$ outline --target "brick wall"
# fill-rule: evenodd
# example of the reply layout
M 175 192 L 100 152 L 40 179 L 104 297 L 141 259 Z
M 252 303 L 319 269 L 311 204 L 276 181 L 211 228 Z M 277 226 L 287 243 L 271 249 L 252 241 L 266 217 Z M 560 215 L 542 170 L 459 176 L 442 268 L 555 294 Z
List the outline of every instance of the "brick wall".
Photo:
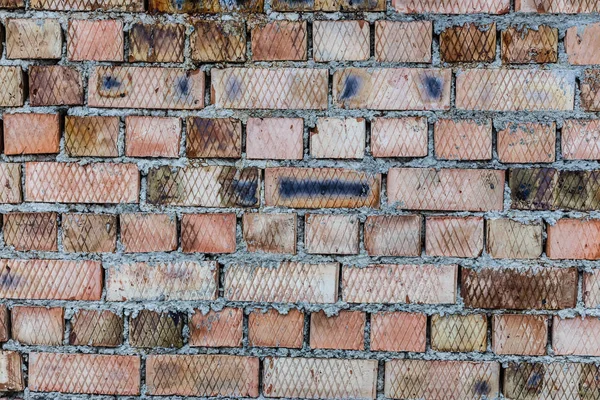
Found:
M 480 398 L 583 400 L 600 399 L 600 105 L 600 1 L 589 0 L 147 0 L 0 0 L 0 106 L 3 143 L 0 165 L 0 211 L 2 219 L 0 261 L 0 397 L 27 399 L 125 399 L 169 397 L 471 399 Z

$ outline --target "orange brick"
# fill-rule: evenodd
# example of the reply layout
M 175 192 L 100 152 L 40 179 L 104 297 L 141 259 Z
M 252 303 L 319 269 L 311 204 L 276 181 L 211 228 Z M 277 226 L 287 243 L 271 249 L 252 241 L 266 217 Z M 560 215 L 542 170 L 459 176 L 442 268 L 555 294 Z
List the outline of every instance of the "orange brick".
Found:
M 303 118 L 249 118 L 247 122 L 246 131 L 246 154 L 248 159 L 292 159 L 299 160 L 303 158 Z
M 63 339 L 65 327 L 64 318 L 64 309 L 61 307 L 48 308 L 44 307 L 36 307 L 14 306 L 11 311 L 11 324 L 12 338 L 22 344 L 31 345 L 59 346 L 63 344 Z
M 121 239 L 126 253 L 138 252 L 173 251 L 177 249 L 177 223 L 175 215 L 163 214 L 139 214 L 124 214 L 120 215 L 120 223 Z
M 549 124 L 537 123 L 509 123 L 504 130 L 498 130 L 497 137 L 498 155 L 501 162 L 510 163 L 547 163 L 556 161 L 555 160 L 556 126 L 554 122 Z
M 58 229 L 57 224 L 57 213 L 47 212 L 49 213 L 8 213 L 3 216 L 3 225 L 4 241 L 7 246 L 10 246 L 19 251 L 35 250 L 42 251 L 57 251 L 57 233 Z
M 8 155 L 33 154 L 50 154 L 59 152 L 60 134 L 60 118 L 59 114 L 46 114 L 24 113 L 11 114 L 5 113 L 3 116 L 4 130 L 4 152 Z
M 398 352 L 402 351 L 415 352 L 424 352 L 426 348 L 427 317 L 425 314 L 401 312 L 378 312 L 371 315 L 371 343 L 370 348 L 374 351 L 391 351 Z
M 443 1 L 435 0 L 393 0 L 392 5 L 398 13 L 420 14 L 421 13 L 448 14 L 469 14 L 476 13 L 499 14 L 504 14 L 510 12 L 510 0 L 447 0 Z
M 13 351 L 0 351 L 0 392 L 13 391 L 22 391 L 24 388 L 24 383 L 22 369 L 22 361 L 20 353 Z
M 32 9 L 47 10 L 78 11 L 93 11 L 97 10 L 104 11 L 144 11 L 144 1 L 140 0 L 111 0 L 103 2 L 99 2 L 95 0 L 32 0 L 30 5 Z
M 23 105 L 25 96 L 24 89 L 23 70 L 18 66 L 0 66 L 0 85 L 2 85 L 3 89 L 0 93 L 0 106 L 5 107 L 19 107 Z
M 586 307 L 591 308 L 596 308 L 600 306 L 600 269 L 595 269 L 590 272 L 584 272 L 583 277 L 583 296 L 584 302 Z
M 199 310 L 195 310 L 191 317 L 189 325 L 190 331 L 189 346 L 214 347 L 241 347 L 243 336 L 243 310 L 239 308 L 226 307 L 219 311 L 211 310 L 205 314 Z
M 579 317 L 564 319 L 558 316 L 554 316 L 552 328 L 552 347 L 556 355 L 569 355 L 596 356 L 600 355 L 600 321 L 597 317 L 589 316 L 583 318 Z
M 194 30 L 190 36 L 190 43 L 192 60 L 199 62 L 242 62 L 246 60 L 246 28 L 244 23 L 235 20 L 223 21 L 209 21 L 202 19 L 196 19 L 192 21 Z
M 487 317 L 482 314 L 458 315 L 440 315 L 436 314 L 431 316 L 431 348 L 436 351 L 453 352 L 482 352 L 486 351 L 487 343 Z
M 62 239 L 64 250 L 68 252 L 103 253 L 111 253 L 116 251 L 116 241 L 117 219 L 115 215 L 89 214 L 62 214 L 62 231 L 63 235 Z
M 558 59 L 558 29 L 545 25 L 540 25 L 536 28 L 520 27 L 509 27 L 503 31 L 501 37 L 502 59 L 503 63 L 522 64 L 533 62 L 536 63 L 555 63 Z
M 62 52 L 62 32 L 59 20 L 55 19 L 8 19 L 6 26 L 6 55 L 8 59 L 60 59 Z
M 88 156 L 101 157 L 117 157 L 119 154 L 118 148 L 119 126 L 119 117 L 91 116 L 65 116 L 65 149 L 68 154 L 73 157 L 84 157 Z
M 146 366 L 146 381 L 148 394 L 163 396 L 171 395 L 190 396 L 204 396 L 259 397 L 259 359 L 255 357 L 249 357 L 226 355 L 203 355 L 151 355 L 147 357 Z
M 25 6 L 24 0 L 1 0 L 0 3 L 0 8 L 13 9 L 22 8 L 26 7 Z
M 17 163 L 0 163 L 0 203 L 8 203 L 13 204 L 22 202 L 21 179 L 21 166 Z
M 181 234 L 182 248 L 183 252 L 192 253 L 196 252 L 201 253 L 233 253 L 236 249 L 236 226 L 237 224 L 236 215 L 232 213 L 220 213 L 218 214 L 183 214 L 181 224 Z
M 179 154 L 179 145 L 181 134 L 181 121 L 179 118 L 161 117 L 127 116 L 125 119 L 126 129 L 126 139 L 125 143 L 126 149 L 126 155 L 132 157 L 165 157 L 176 158 Z
M 501 170 L 463 169 L 403 168 L 390 168 L 387 178 L 388 200 L 390 204 L 398 203 L 399 208 L 414 210 L 475 211 L 502 211 L 503 207 L 505 172 Z
M 496 258 L 535 259 L 540 257 L 542 253 L 542 238 L 543 228 L 541 223 L 533 223 L 529 224 L 507 219 L 486 220 L 486 235 L 487 251 L 491 257 Z
M 427 117 L 404 117 L 402 118 L 375 118 L 372 123 L 371 132 L 371 151 L 374 157 L 427 157 L 428 129 Z
M 123 22 L 119 20 L 70 20 L 68 28 L 67 53 L 69 60 L 76 61 L 83 61 L 87 60 L 98 61 L 124 61 L 124 43 Z
M 600 51 L 600 40 L 597 39 L 600 34 L 600 23 L 599 23 L 580 26 L 574 26 L 567 29 L 564 41 L 565 49 L 568 56 L 569 63 L 575 65 L 592 65 L 600 63 L 600 58 L 598 54 Z
M 116 355 L 78 354 L 44 353 L 29 353 L 29 390 L 36 392 L 52 392 L 121 395 L 140 395 L 140 356 Z
M 30 105 L 35 106 L 68 105 L 82 105 L 84 102 L 84 92 L 81 72 L 77 69 L 72 67 L 55 65 L 46 65 L 42 66 L 29 66 L 29 89 Z
M 247 246 L 248 251 L 253 252 L 280 253 L 296 254 L 297 228 L 297 215 L 294 213 L 277 214 L 265 213 L 245 213 L 243 216 L 243 236 Z
M 10 337 L 9 332 L 9 320 L 10 318 L 8 309 L 6 305 L 2 304 L 0 307 L 0 343 L 8 341 Z
M 395 216 L 382 216 L 368 216 L 364 225 L 364 243 L 366 251 L 373 256 L 419 256 L 421 253 L 421 229 L 422 221 L 421 217 L 417 215 Z
M 436 158 L 450 160 L 488 160 L 492 158 L 492 122 L 489 118 L 483 121 L 467 120 L 460 120 L 440 119 L 435 123 L 434 130 L 434 141 Z
M 364 341 L 366 318 L 365 313 L 360 311 L 352 311 L 342 310 L 336 315 L 332 316 L 328 316 L 322 311 L 311 314 L 310 331 L 310 347 L 314 349 L 334 349 L 357 350 L 364 350 Z
M 230 118 L 209 119 L 194 117 L 188 117 L 187 122 L 186 153 L 189 158 L 240 158 L 242 151 L 242 126 L 241 121 Z
M 364 118 L 319 118 L 315 129 L 310 134 L 310 153 L 313 158 L 330 158 L 345 159 L 352 158 L 356 159 L 363 158 L 365 151 L 366 129 L 366 124 Z
M 26 200 L 32 202 L 94 203 L 138 203 L 140 182 L 139 172 L 135 164 L 97 163 L 82 165 L 74 163 L 50 162 L 26 162 L 25 167 L 25 186 Z
M 490 62 L 494 61 L 496 53 L 496 24 L 494 23 L 483 25 L 469 23 L 461 26 L 455 26 L 447 28 L 440 34 L 440 56 L 443 62 Z
M 563 124 L 561 137 L 562 155 L 564 159 L 572 160 L 581 159 L 595 160 L 600 159 L 600 120 L 584 120 L 566 119 Z
M 182 24 L 171 24 L 155 23 L 151 24 L 135 23 L 131 28 L 129 35 L 130 50 L 129 55 L 129 62 L 169 62 L 180 63 L 184 61 L 185 33 L 185 26 Z
M 306 21 L 291 21 L 279 20 L 256 26 L 252 29 L 251 36 L 252 55 L 254 60 L 307 60 L 307 25 Z
M 354 21 L 313 21 L 313 54 L 314 60 L 318 62 L 337 61 L 355 61 L 368 60 L 370 55 L 370 33 L 369 22 L 364 20 Z
M 482 253 L 483 247 L 484 225 L 483 218 L 479 217 L 445 217 L 428 217 L 426 220 L 426 253 L 431 256 L 452 257 L 477 257 Z
M 285 315 L 274 309 L 268 309 L 265 313 L 260 310 L 254 310 L 249 314 L 248 325 L 248 341 L 250 346 L 258 347 L 297 348 L 302 348 L 303 338 L 304 314 L 296 309 L 291 309 Z
M 100 347 L 115 347 L 120 346 L 123 342 L 123 320 L 121 316 L 107 310 L 83 310 L 79 309 L 73 316 L 71 320 L 71 330 L 69 336 L 69 344 Z
M 348 215 L 339 215 L 307 214 L 305 220 L 305 248 L 307 253 L 316 254 L 358 254 L 359 250 L 359 221 L 356 216 Z
M 557 221 L 556 224 L 547 226 L 546 254 L 551 259 L 576 259 L 595 260 L 600 259 L 600 221 L 596 220 L 581 220 L 564 218 Z
M 503 315 L 494 315 L 492 321 L 493 321 L 492 350 L 497 354 L 541 355 L 545 355 L 548 338 L 548 321 L 546 316 L 532 315 L 505 314 Z
M 430 21 L 393 21 L 377 20 L 375 23 L 375 56 L 377 61 L 384 62 L 409 62 L 430 63 L 432 58 L 432 51 L 433 23 Z

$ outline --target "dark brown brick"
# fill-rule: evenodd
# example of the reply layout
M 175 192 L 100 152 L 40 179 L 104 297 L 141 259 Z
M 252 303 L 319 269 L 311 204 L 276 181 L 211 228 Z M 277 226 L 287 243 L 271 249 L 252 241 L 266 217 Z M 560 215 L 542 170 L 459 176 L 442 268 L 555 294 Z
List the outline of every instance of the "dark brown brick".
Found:
M 137 23 L 133 25 L 129 34 L 130 42 L 130 47 L 129 62 L 184 62 L 184 57 L 185 31 L 185 26 L 181 24 L 161 24 L 163 23 L 149 24 Z
M 242 132 L 242 126 L 240 121 L 231 118 L 209 119 L 194 117 L 187 118 L 187 137 L 186 152 L 188 157 L 193 158 L 241 158 Z
M 496 49 L 496 23 L 486 25 L 466 24 L 462 26 L 457 26 L 449 28 L 443 31 L 440 36 L 440 54 L 443 61 L 450 62 L 490 62 L 495 59 Z
M 264 0 L 237 0 L 225 2 L 217 0 L 149 0 L 148 9 L 151 12 L 174 13 L 184 13 L 189 14 L 204 13 L 211 14 L 216 13 L 233 12 L 258 13 L 263 11 L 264 4 Z
M 503 31 L 501 36 L 502 63 L 518 64 L 529 63 L 553 63 L 557 62 L 558 54 L 558 29 L 550 27 L 546 25 L 540 25 L 537 29 L 522 27 L 510 27 Z
M 272 3 L 272 9 L 275 11 L 323 11 L 327 12 L 342 11 L 385 11 L 386 4 L 384 0 L 307 0 L 303 1 L 291 0 L 274 0 Z
M 123 321 L 122 317 L 108 310 L 78 310 L 72 318 L 71 323 L 71 331 L 69 337 L 69 343 L 72 345 L 77 345 L 101 347 L 115 347 L 121 345 L 123 340 Z
M 193 22 L 194 30 L 190 37 L 191 54 L 193 61 L 206 62 L 221 62 L 225 61 L 234 62 L 243 62 L 246 58 L 246 31 L 244 22 L 230 21 L 217 21 L 195 20 Z
M 185 323 L 185 315 L 179 312 L 172 312 L 164 313 L 148 310 L 142 310 L 135 316 L 130 319 L 129 341 L 132 346 L 149 348 L 158 347 L 173 347 L 178 348 L 183 346 L 182 330 Z
M 30 102 L 32 106 L 67 105 L 81 105 L 84 101 L 84 95 L 82 79 L 80 71 L 72 67 L 52 65 L 46 66 L 31 66 L 29 70 L 29 84 Z
M 581 105 L 584 110 L 589 111 L 600 111 L 600 69 L 594 69 L 592 70 L 586 70 L 583 78 L 581 82 Z
M 0 343 L 8 341 L 10 336 L 9 335 L 9 313 L 8 309 L 6 305 L 0 305 Z

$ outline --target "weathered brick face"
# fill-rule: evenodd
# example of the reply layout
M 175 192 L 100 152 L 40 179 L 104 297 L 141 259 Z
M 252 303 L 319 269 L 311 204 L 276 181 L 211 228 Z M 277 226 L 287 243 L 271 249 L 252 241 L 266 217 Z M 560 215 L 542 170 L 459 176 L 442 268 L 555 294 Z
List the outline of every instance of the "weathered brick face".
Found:
M 176 398 L 423 399 L 600 400 L 600 0 L 0 0 L 0 399 Z

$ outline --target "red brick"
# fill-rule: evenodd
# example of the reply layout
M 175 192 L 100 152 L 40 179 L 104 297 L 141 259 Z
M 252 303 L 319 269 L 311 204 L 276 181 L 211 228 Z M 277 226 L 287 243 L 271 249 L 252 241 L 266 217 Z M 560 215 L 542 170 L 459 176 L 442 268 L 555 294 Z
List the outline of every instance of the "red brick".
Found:
M 564 218 L 559 220 L 553 225 L 547 225 L 546 255 L 551 259 L 578 259 L 595 260 L 600 259 L 600 221 L 596 220 L 581 220 Z
M 504 130 L 498 130 L 497 137 L 498 154 L 500 162 L 509 163 L 549 163 L 555 161 L 556 126 L 554 122 L 549 124 L 541 123 L 509 123 Z
M 209 21 L 202 19 L 196 19 L 192 21 L 194 30 L 190 36 L 191 57 L 193 61 L 202 62 L 242 62 L 246 60 L 246 28 L 244 23 L 235 20 L 221 21 Z
M 404 168 L 390 168 L 387 178 L 388 200 L 390 204 L 397 203 L 398 207 L 403 209 L 418 210 L 473 211 L 503 211 L 503 205 L 505 174 L 503 170 L 463 169 Z
M 181 239 L 183 252 L 192 253 L 233 253 L 236 249 L 236 226 L 237 224 L 236 215 L 232 213 L 221 213 L 217 214 L 183 214 L 181 224 Z
M 487 317 L 482 314 L 456 315 L 440 315 L 436 314 L 431 316 L 431 348 L 436 351 L 453 352 L 485 352 L 487 347 Z
M 177 231 L 176 216 L 167 214 L 139 214 L 124 214 L 120 215 L 120 223 L 121 239 L 126 253 L 138 252 L 173 251 L 177 249 Z
M 545 25 L 540 25 L 536 28 L 520 27 L 509 27 L 502 31 L 501 39 L 502 57 L 503 63 L 524 64 L 532 62 L 537 63 L 555 63 L 558 59 L 558 29 Z
M 359 221 L 356 216 L 348 215 L 339 215 L 307 214 L 305 220 L 305 248 L 307 253 L 318 254 L 358 254 L 359 250 Z
M 504 314 L 506 315 L 493 315 L 493 321 L 492 350 L 497 354 L 542 355 L 546 354 L 546 346 L 548 339 L 548 321 L 546 316 L 532 315 Z
M 251 32 L 251 41 L 252 55 L 254 60 L 307 60 L 307 21 L 289 21 L 279 20 L 266 23 L 265 25 L 259 25 L 254 27 Z
M 334 105 L 344 108 L 353 109 L 398 110 L 444 110 L 450 108 L 451 77 L 451 69 L 386 68 L 363 69 L 359 68 L 347 68 L 334 71 L 333 79 L 333 95 Z
M 434 0 L 393 0 L 392 5 L 398 13 L 418 14 L 423 13 L 448 14 L 469 14 L 476 13 L 503 14 L 510 12 L 510 0 L 448 0 L 444 1 Z
M 100 347 L 119 347 L 123 342 L 123 318 L 115 313 L 107 310 L 83 310 L 79 309 L 73 316 L 71 320 L 71 330 L 69 336 L 69 344 L 74 345 L 78 345 Z
M 374 157 L 423 157 L 427 156 L 428 130 L 427 118 L 423 117 L 404 117 L 402 118 L 375 118 L 372 123 L 371 132 L 371 151 Z
M 8 19 L 6 26 L 6 55 L 8 59 L 60 59 L 62 52 L 62 32 L 59 20 L 55 19 Z
M 179 118 L 161 117 L 127 116 L 125 119 L 126 129 L 126 139 L 125 143 L 126 147 L 126 155 L 132 157 L 163 157 L 176 158 L 179 154 L 179 145 L 181 134 L 181 121 Z
M 443 62 L 494 62 L 496 54 L 496 23 L 481 25 L 472 23 L 468 23 L 461 26 L 453 26 L 445 29 L 440 35 L 440 56 Z
M 582 13 L 580 14 L 600 12 L 600 5 L 594 1 L 578 0 L 515 0 L 515 10 L 518 11 L 530 13 L 554 13 L 575 14 Z
M 296 309 L 291 309 L 285 314 L 273 309 L 269 309 L 265 312 L 258 310 L 254 310 L 249 314 L 248 325 L 248 341 L 250 346 L 257 347 L 302 348 L 303 338 L 304 314 Z
M 249 118 L 247 122 L 246 131 L 246 154 L 248 159 L 290 159 L 299 160 L 303 158 L 303 118 Z
M 16 250 L 21 251 L 35 250 L 42 251 L 58 251 L 57 240 L 58 225 L 57 227 L 57 213 L 47 212 L 49 213 L 8 213 L 3 216 L 3 231 L 5 244 L 12 247 Z
M 8 341 L 10 337 L 9 332 L 9 322 L 10 318 L 8 309 L 6 305 L 2 304 L 0 307 L 0 343 Z
M 194 117 L 188 117 L 187 122 L 186 153 L 189 158 L 240 158 L 242 151 L 242 126 L 241 121 L 230 118 L 209 119 Z
M 365 313 L 360 311 L 352 311 L 342 310 L 336 315 L 332 316 L 328 316 L 322 311 L 311 314 L 310 331 L 310 347 L 314 349 L 334 349 L 357 350 L 364 350 L 364 341 L 366 318 Z
M 482 253 L 483 247 L 484 225 L 483 218 L 479 217 L 453 217 L 445 216 L 443 217 L 428 217 L 426 220 L 426 253 L 430 256 L 453 257 L 477 257 Z
M 50 65 L 42 66 L 29 66 L 29 89 L 30 105 L 35 106 L 68 105 L 82 105 L 84 102 L 84 92 L 81 72 L 75 68 L 66 66 Z
M 523 223 L 508 219 L 495 219 L 486 221 L 486 237 L 487 251 L 491 257 L 496 258 L 535 259 L 540 257 L 542 253 L 542 240 L 543 228 L 541 223 Z
M 26 162 L 25 167 L 25 201 L 36 202 L 89 203 L 137 203 L 139 196 L 140 177 L 136 164 L 94 163 L 83 165 L 74 163 L 52 162 Z
M 171 24 L 155 23 L 151 24 L 135 23 L 131 28 L 129 35 L 129 42 L 130 46 L 128 62 L 169 62 L 180 63 L 184 61 L 185 34 L 185 26 L 182 24 Z
M 147 357 L 146 366 L 146 381 L 148 394 L 163 396 L 171 395 L 190 396 L 208 396 L 257 397 L 259 393 L 259 359 L 255 357 L 249 357 L 226 355 L 206 355 L 151 355 Z
M 31 9 L 46 10 L 71 11 L 93 11 L 97 10 L 102 11 L 125 11 L 138 12 L 144 10 L 144 1 L 140 0 L 112 0 L 100 2 L 96 0 L 32 0 L 31 5 Z
M 214 347 L 241 347 L 243 336 L 243 309 L 227 307 L 219 311 L 211 310 L 205 314 L 199 310 L 195 310 L 191 317 L 189 325 L 190 331 L 189 346 Z
M 369 59 L 370 53 L 370 31 L 369 22 L 364 20 L 352 21 L 313 21 L 313 54 L 314 60 L 318 62 L 337 61 L 359 61 Z
M 379 312 L 371 315 L 371 332 L 370 336 L 371 342 L 370 347 L 372 351 L 391 351 L 398 352 L 402 351 L 415 352 L 424 352 L 426 348 L 427 317 L 425 314 L 401 312 Z
M 600 51 L 600 40 L 597 39 L 600 34 L 600 23 L 586 25 L 574 26 L 567 29 L 564 41 L 565 48 L 568 58 L 568 62 L 573 65 L 592 65 L 600 63 L 600 58 L 598 54 Z
M 4 152 L 8 155 L 33 154 L 45 154 L 58 153 L 60 150 L 59 146 L 60 140 L 60 119 L 59 114 L 45 114 L 23 113 L 11 114 L 5 113 L 3 116 L 4 130 Z
M 568 119 L 564 121 L 561 135 L 562 155 L 564 159 L 571 160 L 581 159 L 596 160 L 600 159 L 600 120 L 582 120 Z
M 243 236 L 247 246 L 248 251 L 253 252 L 280 253 L 296 254 L 297 228 L 297 215 L 294 213 L 283 213 L 279 214 L 263 213 L 245 213 L 243 216 Z
M 556 355 L 569 355 L 596 356 L 600 356 L 600 320 L 596 317 L 590 316 L 583 318 L 579 317 L 564 319 L 558 316 L 554 316 L 552 328 L 552 347 Z
M 13 391 L 22 391 L 24 388 L 24 383 L 22 369 L 22 361 L 20 353 L 13 351 L 0 351 L 0 392 Z
M 23 70 L 18 66 L 0 66 L 0 85 L 2 85 L 3 89 L 0 93 L 0 106 L 5 107 L 19 107 L 23 105 L 25 96 L 24 89 Z
M 435 123 L 434 132 L 434 136 L 435 154 L 437 159 L 458 160 L 488 160 L 492 158 L 492 122 L 489 118 L 483 121 L 469 120 L 460 120 L 440 119 Z
M 313 158 L 321 158 L 356 159 L 363 158 L 365 152 L 366 130 L 366 124 L 364 118 L 319 118 L 315 129 L 310 134 L 310 153 Z
M 379 216 L 368 216 L 364 225 L 364 246 L 369 255 L 376 256 L 419 256 L 421 253 L 421 230 L 422 220 L 419 215 L 406 215 L 400 216 L 383 215 Z
M 123 22 L 119 20 L 70 20 L 68 28 L 67 51 L 68 59 L 74 61 L 83 61 L 87 60 L 96 61 L 124 61 L 124 43 Z
M 44 307 L 36 307 L 16 306 L 11 309 L 11 323 L 12 339 L 17 341 L 25 345 L 35 345 L 58 346 L 63 345 L 63 340 L 65 327 L 64 318 L 64 309 L 61 307 L 48 308 Z
M 119 128 L 119 117 L 91 116 L 65 116 L 65 149 L 68 154 L 73 157 L 85 157 L 89 156 L 98 157 L 117 157 L 119 154 L 118 146 Z
M 22 202 L 21 179 L 21 166 L 17 163 L 0 163 L 0 203 L 6 203 L 13 204 Z
M 10 260 L 4 259 L 0 263 L 0 298 L 13 299 L 84 300 L 100 300 L 102 292 L 102 278 L 103 274 L 101 263 L 96 261 L 44 260 L 39 259 L 23 260 Z
M 28 388 L 34 392 L 52 392 L 121 395 L 140 395 L 140 356 L 116 355 L 78 354 L 44 353 L 29 353 L 29 380 Z
M 68 252 L 103 253 L 113 253 L 116 249 L 117 218 L 113 215 L 91 214 L 62 214 L 62 231 L 63 235 L 62 239 L 64 250 Z
M 382 62 L 413 62 L 430 63 L 432 59 L 432 49 L 433 25 L 432 21 L 393 21 L 377 20 L 375 23 L 375 56 L 377 61 Z

